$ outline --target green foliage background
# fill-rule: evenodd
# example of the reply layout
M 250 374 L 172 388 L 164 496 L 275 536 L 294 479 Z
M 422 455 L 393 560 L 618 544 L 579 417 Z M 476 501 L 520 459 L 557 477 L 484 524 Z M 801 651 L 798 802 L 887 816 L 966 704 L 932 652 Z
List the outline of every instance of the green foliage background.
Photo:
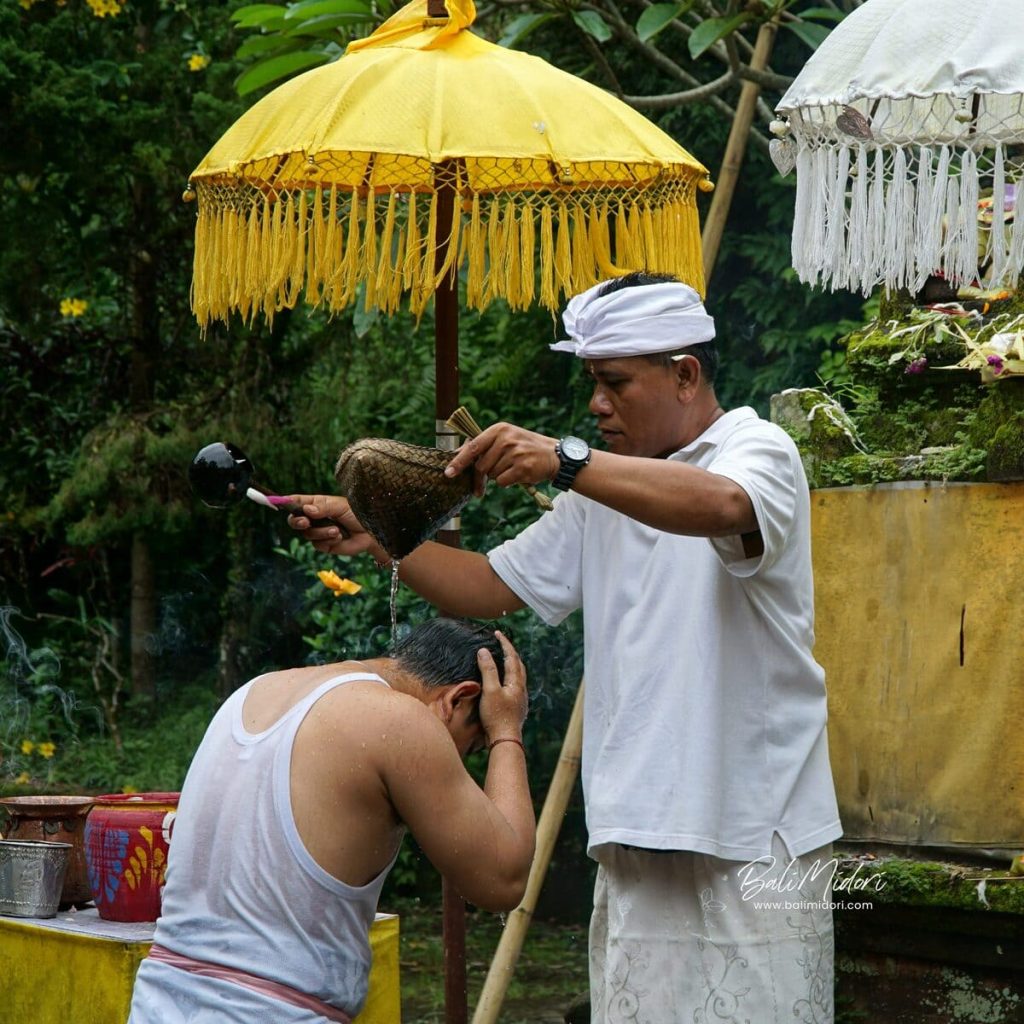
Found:
M 250 504 L 221 514 L 201 507 L 189 494 L 184 473 L 194 452 L 214 439 L 235 441 L 254 458 L 261 480 L 283 491 L 329 492 L 336 451 L 360 436 L 385 436 L 429 445 L 433 434 L 433 346 L 431 322 L 356 312 L 334 318 L 299 308 L 265 324 L 219 326 L 200 339 L 188 306 L 194 210 L 179 199 L 189 171 L 247 104 L 235 92 L 239 45 L 260 49 L 230 18 L 239 3 L 202 4 L 176 0 L 130 0 L 116 15 L 99 18 L 85 0 L 36 0 L 0 6 L 0 118 L 6 133 L 0 160 L 0 344 L 3 447 L 0 451 L 0 601 L 7 659 L 0 683 L 0 791 L 176 789 L 224 688 L 269 667 L 380 653 L 389 641 L 388 580 L 366 560 L 333 567 L 364 584 L 358 597 L 334 599 L 314 578 L 326 560 L 291 538 L 281 519 Z M 834 341 L 859 315 L 860 300 L 812 292 L 797 283 L 787 264 L 794 189 L 755 147 L 750 148 L 709 299 L 724 356 L 720 394 L 727 407 L 749 403 L 765 414 L 771 393 L 834 372 Z M 579 367 L 547 350 L 559 327 L 545 311 L 515 314 L 498 302 L 485 313 L 462 315 L 461 392 L 480 423 L 508 419 L 556 437 L 571 431 L 593 438 Z M 581 629 L 577 619 L 554 631 L 521 612 L 508 627 L 529 665 L 533 705 L 527 739 L 535 794 L 546 791 L 581 671 Z M 154 695 L 133 694 L 126 656 L 131 543 L 141 533 L 155 552 L 160 623 L 146 641 L 160 667 Z M 465 545 L 483 551 L 518 531 L 538 513 L 521 491 L 492 492 L 464 513 Z M 671 109 L 655 119 L 714 170 L 721 159 L 729 126 L 716 110 L 700 105 Z M 564 31 L 565 17 L 536 18 L 527 43 L 533 52 L 587 78 L 597 75 L 590 50 Z M 666 87 L 648 60 L 616 46 L 615 70 L 626 92 L 642 94 Z M 577 801 L 558 856 L 581 866 L 585 839 Z M 794 34 L 779 43 L 778 63 L 795 71 L 809 51 Z M 422 602 L 403 589 L 398 614 L 406 625 L 430 614 Z M 513 36 L 512 16 L 492 16 L 480 30 Z M 22 752 L 23 741 L 56 743 L 55 757 Z M 61 315 L 62 299 L 86 300 L 81 317 Z M 400 880 L 414 886 L 418 867 L 407 859 Z M 602 35 L 594 23 L 576 20 L 584 34 Z

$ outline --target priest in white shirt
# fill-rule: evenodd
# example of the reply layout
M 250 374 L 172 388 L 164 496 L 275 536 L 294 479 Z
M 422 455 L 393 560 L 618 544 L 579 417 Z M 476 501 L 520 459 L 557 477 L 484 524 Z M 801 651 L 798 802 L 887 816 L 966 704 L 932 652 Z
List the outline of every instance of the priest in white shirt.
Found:
M 561 491 L 553 511 L 486 555 L 427 542 L 401 561 L 402 581 L 450 614 L 493 618 L 527 606 L 552 626 L 580 607 L 584 611 L 586 683 L 582 772 L 590 854 L 599 864 L 590 937 L 592 1024 L 742 1021 L 757 1024 L 833 1021 L 834 954 L 831 903 L 831 844 L 841 833 L 827 749 L 824 673 L 811 654 L 814 640 L 809 491 L 798 452 L 787 434 L 746 407 L 724 412 L 715 395 L 714 324 L 694 289 L 668 276 L 636 273 L 602 283 L 570 300 L 563 319 L 569 339 L 552 346 L 582 359 L 594 386 L 590 406 L 606 450 L 593 450 L 579 437 L 550 438 L 508 423 L 496 424 L 459 448 L 446 472 L 454 475 L 473 465 L 479 494 L 487 477 L 501 486 L 550 482 Z M 323 552 L 387 557 L 340 497 L 302 495 L 307 517 L 290 519 Z M 310 527 L 309 519 L 327 514 L 348 530 Z

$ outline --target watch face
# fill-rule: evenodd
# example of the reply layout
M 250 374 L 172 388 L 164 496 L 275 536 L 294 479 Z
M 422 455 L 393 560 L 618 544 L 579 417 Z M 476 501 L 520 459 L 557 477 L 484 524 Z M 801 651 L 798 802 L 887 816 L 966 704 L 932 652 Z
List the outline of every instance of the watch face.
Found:
M 586 459 L 589 453 L 589 445 L 581 439 L 573 436 L 567 436 L 561 440 L 560 445 L 562 451 L 566 457 L 572 460 L 582 460 Z

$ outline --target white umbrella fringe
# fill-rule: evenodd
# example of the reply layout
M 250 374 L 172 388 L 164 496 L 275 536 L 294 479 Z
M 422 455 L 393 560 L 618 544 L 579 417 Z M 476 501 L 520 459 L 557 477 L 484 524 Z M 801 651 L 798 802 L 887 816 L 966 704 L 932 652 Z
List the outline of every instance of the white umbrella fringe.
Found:
M 917 290 L 932 273 L 942 273 L 953 285 L 976 280 L 979 265 L 987 266 L 986 286 L 1014 285 L 1024 269 L 1024 216 L 1016 216 L 1017 184 L 1024 176 L 1024 96 L 988 93 L 960 98 L 944 94 L 928 97 L 866 99 L 789 110 L 789 124 L 775 128 L 787 134 L 786 143 L 796 147 L 797 193 L 792 242 L 792 262 L 802 282 L 870 292 L 876 285 Z M 992 198 L 985 225 L 978 225 L 980 182 L 990 183 Z

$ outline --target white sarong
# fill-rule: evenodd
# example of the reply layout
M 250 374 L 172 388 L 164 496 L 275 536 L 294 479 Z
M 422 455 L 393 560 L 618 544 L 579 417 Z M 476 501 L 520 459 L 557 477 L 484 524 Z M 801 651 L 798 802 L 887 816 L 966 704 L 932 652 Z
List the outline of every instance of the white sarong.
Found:
M 655 852 L 608 844 L 595 851 L 599 863 L 590 933 L 591 1024 L 833 1024 L 834 942 L 831 903 L 832 862 L 830 845 L 791 860 L 777 835 L 772 846 L 774 865 L 766 861 L 749 866 L 703 854 L 681 851 Z

